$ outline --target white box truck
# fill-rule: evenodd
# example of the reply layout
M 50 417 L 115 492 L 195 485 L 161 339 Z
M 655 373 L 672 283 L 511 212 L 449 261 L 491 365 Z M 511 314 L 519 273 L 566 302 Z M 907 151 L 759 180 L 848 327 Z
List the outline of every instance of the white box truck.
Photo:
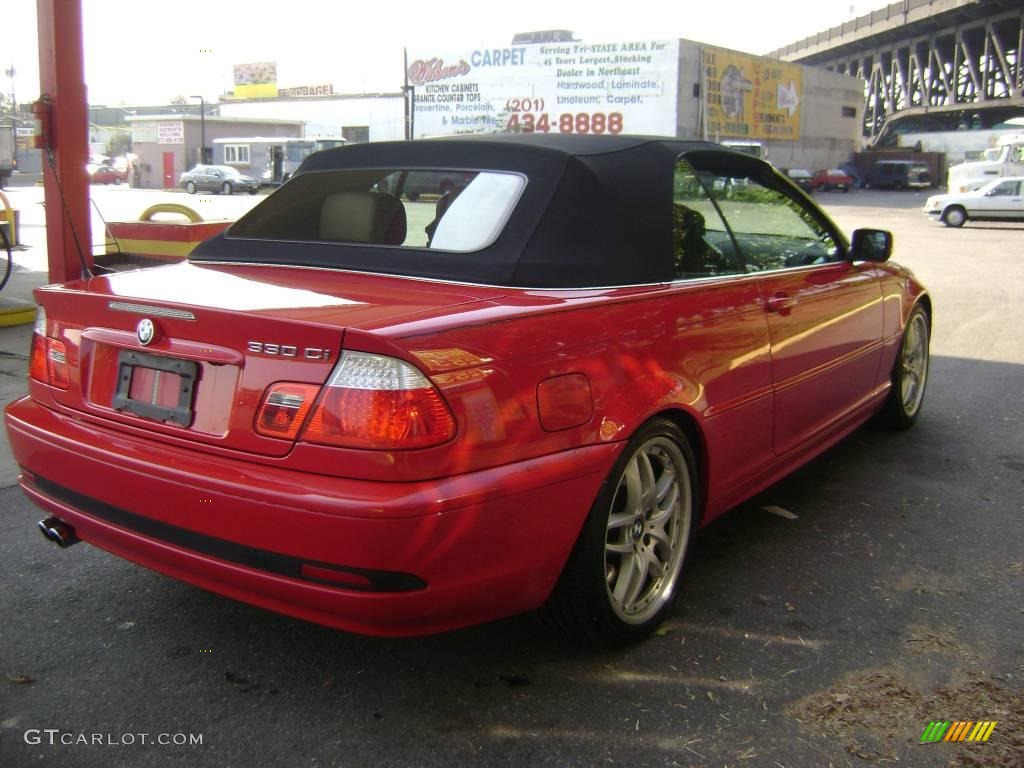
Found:
M 8 126 L 0 126 L 0 189 L 3 189 L 7 180 L 12 174 L 15 166 L 14 141 L 13 130 Z
M 1001 136 L 995 146 L 984 151 L 981 160 L 966 162 L 950 167 L 947 180 L 949 193 L 960 193 L 974 190 L 999 177 L 1024 176 L 1024 131 Z

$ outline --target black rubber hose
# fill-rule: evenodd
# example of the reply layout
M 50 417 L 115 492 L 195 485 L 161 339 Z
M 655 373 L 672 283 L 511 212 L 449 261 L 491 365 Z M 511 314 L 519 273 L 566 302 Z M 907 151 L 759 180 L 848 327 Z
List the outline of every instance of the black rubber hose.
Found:
M 6 229 L 0 226 L 0 237 L 2 237 L 7 256 L 5 272 L 2 279 L 0 279 L 0 291 L 2 291 L 7 284 L 12 273 L 13 263 L 12 250 Z

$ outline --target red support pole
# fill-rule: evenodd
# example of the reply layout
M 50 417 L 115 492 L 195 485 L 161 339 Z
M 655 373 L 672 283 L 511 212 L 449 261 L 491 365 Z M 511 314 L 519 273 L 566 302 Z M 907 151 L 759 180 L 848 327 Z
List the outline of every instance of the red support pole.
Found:
M 40 76 L 41 93 L 48 98 L 50 114 L 48 140 L 53 151 L 53 166 L 44 148 L 43 156 L 49 277 L 52 282 L 66 282 L 83 276 L 83 260 L 91 271 L 93 265 L 90 226 L 88 177 L 86 169 L 88 158 L 88 112 L 84 68 L 81 0 L 37 0 Z

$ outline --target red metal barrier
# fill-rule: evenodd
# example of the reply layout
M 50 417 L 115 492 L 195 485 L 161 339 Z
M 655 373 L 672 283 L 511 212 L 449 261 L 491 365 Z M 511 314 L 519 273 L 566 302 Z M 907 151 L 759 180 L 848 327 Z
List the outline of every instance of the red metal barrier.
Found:
M 184 205 L 164 203 L 152 206 L 142 213 L 138 221 L 107 223 L 109 236 L 106 254 L 128 254 L 168 262 L 184 260 L 199 243 L 223 231 L 233 222 L 229 220 L 204 221 L 196 212 Z M 157 213 L 176 213 L 186 217 L 187 221 L 152 220 Z

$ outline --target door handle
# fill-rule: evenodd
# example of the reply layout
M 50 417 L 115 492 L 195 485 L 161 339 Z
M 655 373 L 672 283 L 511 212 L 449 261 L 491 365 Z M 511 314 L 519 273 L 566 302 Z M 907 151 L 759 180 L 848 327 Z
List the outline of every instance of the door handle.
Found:
M 767 299 L 767 310 L 782 315 L 788 315 L 797 301 L 787 293 L 780 291 L 776 291 L 772 296 Z

